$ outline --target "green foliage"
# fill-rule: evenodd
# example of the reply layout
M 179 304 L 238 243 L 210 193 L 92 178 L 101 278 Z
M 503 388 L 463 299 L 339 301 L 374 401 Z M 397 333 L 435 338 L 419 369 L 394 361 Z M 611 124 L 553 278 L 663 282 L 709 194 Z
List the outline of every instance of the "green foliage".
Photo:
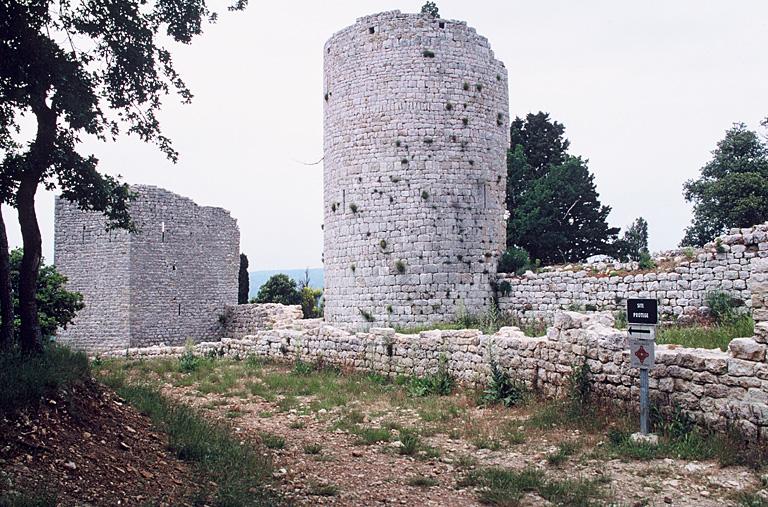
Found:
M 656 266 L 656 264 L 647 250 L 642 250 L 639 255 L 638 263 L 639 269 L 654 269 Z
M 353 214 L 355 214 L 357 213 L 359 209 L 357 204 L 355 203 L 350 203 L 349 207 Z
M 60 274 L 53 265 L 44 265 L 40 267 L 37 282 L 37 292 L 38 316 L 43 336 L 53 336 L 58 328 L 66 329 L 67 325 L 75 318 L 77 312 L 85 307 L 82 294 L 75 292 L 65 290 L 66 277 Z M 20 269 L 23 253 L 23 249 L 17 248 L 10 253 L 10 271 L 11 287 L 14 309 L 14 330 L 17 334 L 20 326 L 19 314 L 19 283 Z
M 534 468 L 527 468 L 520 470 L 516 470 L 497 468 L 484 468 L 470 472 L 459 484 L 460 487 L 475 486 L 481 502 L 488 505 L 507 506 L 519 505 L 520 501 L 527 492 L 535 492 L 553 505 L 587 506 L 595 504 L 606 495 L 601 488 L 602 482 L 601 478 L 593 479 L 548 479 L 541 471 Z
M 506 407 L 511 407 L 524 403 L 527 398 L 528 392 L 527 388 L 523 382 L 512 380 L 507 372 L 500 368 L 495 358 L 491 355 L 490 362 L 490 380 L 488 386 L 484 392 L 483 399 L 484 403 L 493 404 L 500 403 Z
M 739 304 L 738 300 L 728 293 L 720 290 L 715 290 L 707 293 L 705 297 L 705 305 L 709 308 L 710 314 L 716 323 L 721 324 L 726 324 L 735 322 L 740 315 L 738 311 Z
M 683 253 L 686 258 L 686 259 L 690 261 L 694 259 L 695 255 L 695 251 L 693 247 L 688 246 L 683 249 Z
M 685 347 L 727 350 L 729 344 L 732 339 L 740 337 L 750 337 L 754 335 L 754 320 L 748 315 L 742 315 L 726 323 L 710 326 L 704 326 L 664 325 L 659 328 L 656 338 L 657 344 L 678 344 Z
M 585 358 L 581 365 L 574 365 L 568 380 L 568 399 L 570 408 L 572 413 L 580 415 L 584 414 L 591 410 L 590 404 L 593 388 L 591 380 L 591 370 Z
M 434 58 L 435 54 L 433 51 L 429 50 L 424 50 L 422 54 L 425 57 L 430 58 Z
M 250 285 L 248 269 L 249 264 L 247 256 L 241 252 L 240 256 L 240 260 L 238 276 L 238 304 L 244 304 L 248 303 L 249 293 L 249 283 Z
M 398 450 L 399 453 L 405 455 L 414 455 L 419 450 L 421 442 L 417 433 L 411 430 L 404 429 L 400 431 L 399 441 L 402 443 Z
M 296 281 L 282 273 L 271 276 L 267 281 L 258 291 L 256 299 L 256 303 L 278 303 L 286 305 L 298 305 L 302 303 L 302 297 L 297 288 Z
M 606 221 L 611 208 L 600 204 L 592 175 L 585 159 L 567 154 L 569 143 L 564 137 L 564 126 L 550 120 L 547 113 L 528 114 L 525 119 L 517 118 L 511 124 L 511 145 L 507 158 L 507 208 L 510 214 L 507 226 L 507 245 L 523 248 L 533 257 L 545 264 L 579 261 L 596 254 L 611 253 L 618 229 L 609 227 Z
M 317 455 L 321 453 L 322 449 L 322 445 L 315 443 L 311 443 L 309 444 L 305 444 L 303 448 L 305 454 L 312 455 Z
M 628 326 L 628 320 L 626 312 L 627 311 L 621 310 L 614 313 L 615 322 L 614 327 L 617 329 L 626 329 Z
M 201 357 L 195 355 L 193 350 L 191 346 L 188 346 L 183 353 L 179 358 L 179 371 L 183 373 L 190 373 L 195 371 L 199 368 L 203 361 Z
M 394 265 L 396 270 L 399 274 L 403 274 L 406 270 L 406 266 L 405 262 L 401 260 L 397 260 Z
M 285 446 L 285 438 L 266 432 L 261 432 L 259 436 L 262 444 L 266 447 L 270 449 L 283 449 Z
M 612 255 L 617 258 L 623 260 L 629 260 L 642 261 L 644 253 L 649 259 L 648 250 L 648 225 L 646 220 L 642 217 L 638 217 L 627 229 L 621 238 L 614 243 L 614 251 Z
M 768 145 L 759 138 L 756 132 L 748 130 L 745 124 L 738 123 L 726 132 L 724 139 L 718 142 L 711 161 L 702 167 L 700 177 L 695 180 L 688 180 L 684 185 L 684 196 L 686 201 L 693 203 L 693 220 L 681 242 L 681 246 L 687 245 L 702 246 L 731 227 L 748 227 L 768 220 Z
M 501 296 L 508 296 L 511 292 L 512 288 L 510 282 L 506 280 L 502 280 L 502 281 L 498 283 L 497 288 L 498 291 Z
M 429 198 L 429 193 L 425 190 L 424 189 L 421 193 L 421 198 L 424 200 L 428 200 Z
M 437 371 L 433 374 L 428 375 L 424 377 L 415 377 L 411 378 L 407 385 L 408 394 L 413 397 L 422 397 L 430 395 L 446 396 L 450 395 L 455 385 L 455 381 L 448 371 L 447 364 L 448 361 L 446 356 L 442 354 L 440 355 Z
M 7 507 L 56 507 L 60 504 L 56 493 L 46 491 L 42 492 L 34 491 L 36 492 L 23 493 L 15 491 L 4 493 L 0 493 L 0 506 Z
M 421 8 L 421 13 L 429 15 L 436 18 L 439 18 L 439 10 L 435 2 L 427 1 Z
M 374 322 L 375 320 L 374 316 L 368 311 L 362 308 L 358 308 L 359 312 L 363 318 L 366 322 Z
M 532 267 L 528 252 L 521 248 L 513 246 L 511 246 L 503 253 L 498 262 L 498 272 L 505 273 L 513 273 L 519 275 L 521 275 Z
M 87 381 L 91 377 L 87 356 L 81 352 L 74 352 L 65 347 L 49 343 L 44 349 L 42 354 L 30 355 L 14 351 L 0 353 L 0 413 L 10 413 L 38 403 L 43 396 L 50 396 L 54 393 L 69 386 Z
M 323 309 L 320 300 L 323 294 L 323 290 L 306 286 L 301 288 L 301 305 L 304 318 L 313 318 L 322 317 L 323 313 Z

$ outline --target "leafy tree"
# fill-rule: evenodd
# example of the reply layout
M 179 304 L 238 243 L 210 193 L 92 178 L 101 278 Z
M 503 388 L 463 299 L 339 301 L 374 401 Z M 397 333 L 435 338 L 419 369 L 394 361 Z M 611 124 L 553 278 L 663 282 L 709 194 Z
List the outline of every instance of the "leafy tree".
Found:
M 249 275 L 248 270 L 249 264 L 247 256 L 241 252 L 240 256 L 240 260 L 238 278 L 238 304 L 244 304 L 248 303 L 249 289 Z
M 173 162 L 178 158 L 168 139 L 162 133 L 157 115 L 164 96 L 176 92 L 186 103 L 193 97 L 175 70 L 169 51 L 161 44 L 161 38 L 186 44 L 202 32 L 203 23 L 216 19 L 203 0 L 1 0 L 0 5 L 0 150 L 0 200 L 17 207 L 24 248 L 19 271 L 19 292 L 20 346 L 27 351 L 42 351 L 36 295 L 38 272 L 41 264 L 42 241 L 35 211 L 35 198 L 38 187 L 58 188 L 63 196 L 86 210 L 101 211 L 107 216 L 111 227 L 134 229 L 127 209 L 132 193 L 118 179 L 98 173 L 98 159 L 77 153 L 76 147 L 83 136 L 94 136 L 100 140 L 115 139 L 121 131 L 138 136 L 142 141 L 155 143 Z M 36 131 L 30 143 L 15 142 L 13 135 L 19 132 L 17 120 L 24 114 L 36 120 Z M 238 0 L 230 9 L 243 9 L 247 0 Z
M 296 281 L 282 273 L 271 276 L 267 281 L 258 291 L 256 298 L 256 303 L 278 303 L 286 305 L 298 305 L 302 303 L 302 298 L 300 292 L 298 291 Z
M 648 254 L 648 225 L 646 220 L 642 217 L 638 217 L 625 231 L 620 239 L 615 242 L 615 251 L 614 255 L 619 259 L 640 260 L 643 253 Z
M 619 231 L 606 223 L 611 208 L 600 204 L 592 173 L 588 169 L 586 160 L 568 154 L 569 141 L 564 137 L 564 125 L 550 119 L 548 113 L 527 114 L 526 119 L 516 118 L 511 124 L 511 145 L 507 158 L 508 171 L 507 206 L 510 215 L 507 224 L 507 246 L 523 248 L 533 258 L 546 264 L 578 261 L 595 254 L 609 253 Z
M 75 318 L 77 312 L 84 308 L 83 296 L 77 292 L 70 292 L 64 288 L 67 279 L 56 270 L 55 266 L 42 264 L 37 281 L 36 299 L 41 330 L 43 336 L 51 336 L 56 334 L 57 329 L 61 328 L 66 329 L 67 325 Z M 18 290 L 23 253 L 22 249 L 17 248 L 10 253 L 11 283 L 14 308 L 17 309 L 20 303 Z M 17 333 L 21 325 L 20 319 L 16 318 L 14 322 L 14 328 Z
M 428 1 L 421 7 L 421 13 L 427 14 L 435 18 L 439 18 L 439 10 L 435 2 Z
M 693 221 L 686 231 L 680 246 L 690 245 L 700 246 L 726 231 L 730 227 L 746 227 L 766 221 L 768 217 L 768 146 L 760 140 L 756 133 L 747 129 L 746 124 L 738 123 L 726 132 L 725 138 L 718 142 L 712 158 L 701 170 L 701 176 L 695 180 L 688 180 L 684 185 L 684 196 L 686 201 L 693 203 Z

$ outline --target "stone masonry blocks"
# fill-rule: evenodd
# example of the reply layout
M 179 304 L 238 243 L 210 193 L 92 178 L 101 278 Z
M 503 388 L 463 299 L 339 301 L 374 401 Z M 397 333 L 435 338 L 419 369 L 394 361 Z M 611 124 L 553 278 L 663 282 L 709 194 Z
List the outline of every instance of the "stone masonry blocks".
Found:
M 60 198 L 55 199 L 55 265 L 68 279 L 67 288 L 83 293 L 86 306 L 69 328 L 59 332 L 58 340 L 78 348 L 93 351 L 164 344 L 179 345 L 188 340 L 199 341 L 220 335 L 226 306 L 237 304 L 239 253 L 239 231 L 236 221 L 222 208 L 199 206 L 189 199 L 156 187 L 139 185 L 131 187 L 138 197 L 131 205 L 131 214 L 140 231 L 134 234 L 123 231 L 107 231 L 104 217 L 99 213 L 81 211 L 75 204 Z
M 509 143 L 507 73 L 503 63 L 495 59 L 487 40 L 462 22 L 391 11 L 364 17 L 332 36 L 324 46 L 324 227 L 325 317 L 329 323 L 355 328 L 386 325 L 404 326 L 450 320 L 462 309 L 472 313 L 485 311 L 492 295 L 491 286 L 499 256 L 505 245 L 504 205 L 506 181 L 505 153 Z

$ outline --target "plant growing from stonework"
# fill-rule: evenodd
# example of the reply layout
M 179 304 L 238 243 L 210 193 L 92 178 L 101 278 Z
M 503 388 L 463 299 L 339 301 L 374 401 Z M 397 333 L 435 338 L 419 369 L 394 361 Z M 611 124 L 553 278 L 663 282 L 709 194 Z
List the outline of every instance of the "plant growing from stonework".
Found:
M 27 352 L 43 352 L 36 295 L 37 282 L 42 256 L 42 240 L 35 210 L 37 187 L 58 188 L 63 197 L 76 203 L 81 209 L 105 213 L 110 228 L 135 229 L 128 210 L 132 194 L 127 186 L 112 176 L 100 174 L 96 156 L 80 154 L 77 149 L 82 139 L 116 140 L 122 131 L 137 136 L 141 141 L 154 143 L 173 163 L 178 159 L 169 139 L 163 135 L 158 116 L 166 95 L 176 94 L 186 103 L 193 97 L 175 69 L 166 41 L 188 43 L 203 31 L 203 25 L 217 17 L 204 3 L 185 0 L 148 0 L 144 2 L 106 2 L 38 0 L 33 2 L 9 1 L 0 4 L 0 151 L 0 202 L 17 208 L 24 250 L 19 273 L 19 346 Z M 0 236 L 0 291 L 7 293 L 5 270 L 9 254 Z M 31 129 L 19 129 L 21 118 L 35 121 L 34 133 L 26 138 Z M 229 9 L 242 10 L 246 0 L 237 0 Z M 0 304 L 10 301 L 9 297 L 0 297 Z
M 494 356 L 492 351 L 490 351 L 489 365 L 490 367 L 490 377 L 487 387 L 484 391 L 483 397 L 483 401 L 488 404 L 495 404 L 499 403 L 506 407 L 511 407 L 525 403 L 528 394 L 528 390 L 524 383 L 512 379 L 507 372 L 499 366 Z
M 401 274 L 405 273 L 406 269 L 406 264 L 401 260 L 397 260 L 395 263 L 395 268 L 398 273 Z
M 424 189 L 421 193 L 421 198 L 424 200 L 428 200 L 429 198 L 429 193 L 425 190 Z
M 374 316 L 368 311 L 362 308 L 358 308 L 360 314 L 366 322 L 374 322 L 375 320 Z

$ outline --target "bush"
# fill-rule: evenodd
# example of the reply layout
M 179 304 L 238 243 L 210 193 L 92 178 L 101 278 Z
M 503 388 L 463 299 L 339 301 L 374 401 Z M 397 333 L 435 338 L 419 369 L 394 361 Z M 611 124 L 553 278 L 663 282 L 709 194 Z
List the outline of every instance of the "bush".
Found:
M 183 354 L 179 358 L 179 371 L 183 373 L 189 373 L 197 370 L 202 362 L 202 358 L 195 355 L 192 349 L 191 345 L 188 345 L 185 350 Z
M 518 275 L 522 274 L 531 267 L 531 263 L 529 255 L 524 249 L 516 247 L 509 247 L 502 255 L 498 263 L 498 271 L 502 273 L 514 273 Z
M 656 264 L 647 250 L 642 250 L 639 255 L 638 265 L 640 269 L 652 269 L 656 267 Z
M 304 318 L 316 318 L 322 316 L 322 307 L 319 303 L 323 293 L 323 289 L 316 289 L 306 286 L 302 288 L 300 293 L 301 297 L 301 303 L 303 315 Z
M 71 385 L 83 382 L 90 378 L 90 367 L 85 353 L 72 351 L 65 347 L 49 343 L 41 354 L 27 355 L 17 352 L 0 353 L 0 413 L 7 413 L 27 407 L 36 405 L 43 396 L 50 396 L 57 391 Z
M 705 305 L 709 308 L 711 317 L 719 324 L 725 324 L 734 322 L 739 316 L 737 309 L 739 302 L 732 296 L 726 292 L 722 291 L 711 291 L 705 297 Z
M 506 372 L 499 367 L 495 359 L 491 356 L 490 363 L 491 375 L 488 387 L 484 392 L 483 401 L 489 404 L 502 403 L 506 408 L 524 403 L 527 396 L 527 389 L 524 383 L 518 381 L 512 380 Z
M 298 305 L 302 303 L 302 297 L 297 288 L 296 281 L 286 275 L 281 273 L 272 276 L 259 290 L 256 299 L 256 303 L 278 303 L 286 305 Z
M 415 377 L 411 379 L 407 387 L 408 394 L 413 397 L 421 397 L 431 395 L 439 395 L 441 396 L 450 395 L 455 384 L 454 380 L 447 370 L 447 357 L 444 355 L 440 355 L 438 369 L 436 373 L 422 377 Z
M 592 393 L 591 372 L 590 368 L 585 358 L 583 362 L 580 366 L 574 365 L 570 376 L 568 380 L 568 395 L 570 407 L 574 414 L 583 414 L 587 411 L 590 401 Z
M 82 294 L 68 291 L 64 288 L 68 278 L 59 273 L 54 266 L 41 264 L 37 280 L 36 295 L 41 332 L 44 337 L 55 335 L 57 328 L 65 328 L 75 317 L 77 312 L 85 307 Z M 24 249 L 16 248 L 10 254 L 10 270 L 11 287 L 14 309 L 14 333 L 18 335 L 20 326 L 19 291 L 19 273 Z

